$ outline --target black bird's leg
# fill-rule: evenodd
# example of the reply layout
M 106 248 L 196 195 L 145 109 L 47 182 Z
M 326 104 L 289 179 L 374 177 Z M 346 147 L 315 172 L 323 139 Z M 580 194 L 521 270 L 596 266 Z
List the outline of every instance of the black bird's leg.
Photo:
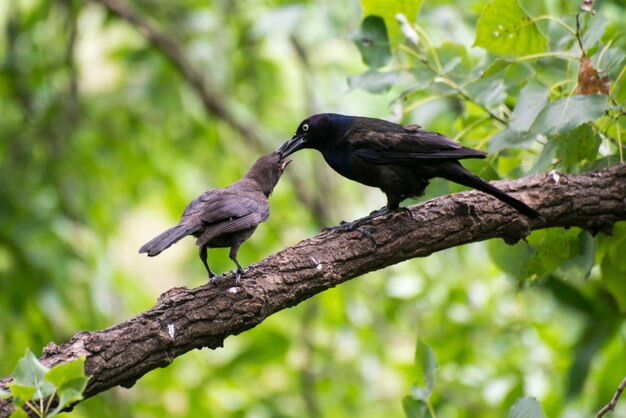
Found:
M 398 199 L 388 197 L 388 202 L 386 206 L 372 212 L 367 216 L 358 219 L 351 222 L 342 221 L 339 226 L 329 227 L 324 228 L 323 231 L 330 231 L 343 232 L 356 230 L 360 232 L 373 242 L 375 243 L 371 233 L 362 228 L 361 225 L 379 216 L 385 215 L 399 208 L 399 203 Z
M 239 247 L 239 245 L 234 245 L 236 246 L 232 246 L 229 255 L 230 258 L 237 266 L 235 282 L 235 287 L 239 287 L 239 283 L 242 276 L 244 272 L 244 270 L 237 260 L 237 256 Z
M 214 279 L 215 275 L 210 269 L 208 265 L 207 258 L 207 248 L 205 245 L 201 245 L 200 248 L 199 252 L 199 256 L 201 260 L 207 271 L 210 282 Z

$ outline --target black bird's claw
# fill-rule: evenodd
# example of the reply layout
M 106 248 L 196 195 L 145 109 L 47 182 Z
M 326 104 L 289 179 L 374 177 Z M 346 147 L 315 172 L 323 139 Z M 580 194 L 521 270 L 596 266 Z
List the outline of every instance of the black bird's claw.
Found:
M 345 227 L 346 225 L 350 225 L 351 224 L 343 220 L 339 222 L 339 226 L 327 226 L 323 228 L 322 228 L 321 232 L 328 232 L 333 231 L 342 232 L 346 231 Z
M 363 228 L 359 226 L 355 228 L 355 230 L 361 233 L 375 245 L 373 246 L 377 246 L 377 242 L 375 240 L 373 236 L 370 232 Z
M 357 231 L 364 235 L 368 239 L 375 245 L 377 244 L 372 234 L 367 230 L 361 226 L 365 222 L 370 219 L 372 215 L 356 220 L 352 222 L 341 221 L 338 226 L 331 226 L 323 228 L 322 232 L 327 232 L 332 231 L 340 233 L 345 232 Z
M 321 232 L 329 232 L 333 231 L 338 232 L 345 232 L 354 230 L 359 226 L 354 224 L 359 221 L 347 222 L 342 220 L 339 225 L 335 226 L 328 226 L 323 228 Z
M 390 210 L 387 206 L 385 206 L 381 208 L 370 213 L 371 214 L 367 217 L 369 218 L 372 218 L 383 215 L 391 211 Z

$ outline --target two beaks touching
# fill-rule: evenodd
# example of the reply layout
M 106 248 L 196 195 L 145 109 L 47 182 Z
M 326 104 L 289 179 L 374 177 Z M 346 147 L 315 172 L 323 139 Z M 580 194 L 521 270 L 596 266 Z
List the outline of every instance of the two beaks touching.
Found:
M 327 113 L 312 116 L 302 121 L 293 137 L 273 152 L 259 158 L 241 179 L 227 187 L 210 189 L 188 204 L 177 225 L 165 231 L 141 247 L 139 251 L 154 257 L 187 235 L 195 236 L 200 258 L 211 280 L 215 277 L 208 264 L 207 248 L 230 248 L 229 256 L 237 266 L 235 286 L 239 286 L 239 281 L 244 272 L 237 259 L 238 249 L 269 216 L 269 197 L 290 161 L 285 158 L 303 148 L 317 149 L 333 169 L 344 177 L 368 186 L 380 188 L 387 198 L 387 205 L 369 216 L 376 216 L 399 208 L 400 203 L 407 198 L 421 196 L 432 178 L 439 177 L 490 194 L 530 218 L 539 218 L 539 214 L 533 209 L 465 169 L 458 160 L 487 157 L 483 151 L 468 148 L 438 133 L 421 129 L 418 125 L 401 125 L 380 119 Z

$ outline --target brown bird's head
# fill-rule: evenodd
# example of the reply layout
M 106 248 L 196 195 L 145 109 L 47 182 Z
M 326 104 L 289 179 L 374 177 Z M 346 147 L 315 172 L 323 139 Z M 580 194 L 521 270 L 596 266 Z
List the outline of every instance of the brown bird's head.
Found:
M 261 185 L 262 191 L 266 196 L 269 196 L 273 190 L 287 166 L 292 161 L 284 159 L 278 152 L 273 152 L 257 159 L 257 160 L 249 170 L 244 177 L 253 180 Z

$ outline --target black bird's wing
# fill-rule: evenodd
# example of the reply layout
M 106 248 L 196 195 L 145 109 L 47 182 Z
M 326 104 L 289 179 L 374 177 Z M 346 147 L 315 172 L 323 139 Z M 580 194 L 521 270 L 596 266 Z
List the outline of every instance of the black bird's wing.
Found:
M 424 161 L 441 160 L 455 160 L 469 158 L 483 158 L 487 155 L 482 151 L 467 148 L 443 135 L 435 132 L 424 130 L 416 125 L 403 126 L 389 123 L 395 128 L 389 130 L 389 126 L 381 125 L 380 129 L 374 129 L 370 126 L 361 128 L 357 127 L 347 134 L 355 155 L 368 162 L 375 164 L 403 164 L 414 163 L 420 160 Z

